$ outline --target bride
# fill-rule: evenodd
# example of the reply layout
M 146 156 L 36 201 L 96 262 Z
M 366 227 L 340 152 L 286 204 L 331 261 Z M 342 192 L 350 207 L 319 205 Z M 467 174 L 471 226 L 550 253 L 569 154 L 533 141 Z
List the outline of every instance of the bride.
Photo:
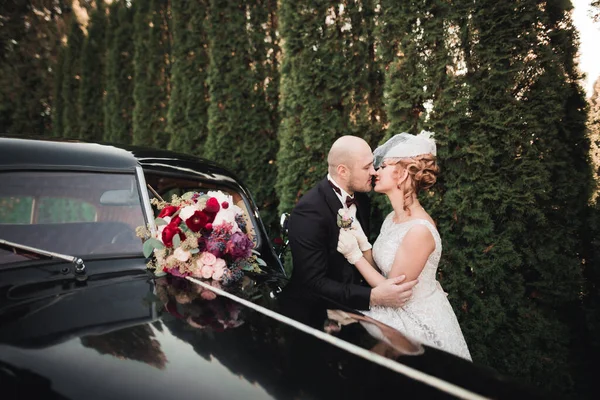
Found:
M 436 164 L 436 146 L 428 131 L 415 136 L 407 133 L 397 134 L 375 150 L 375 192 L 386 194 L 393 208 L 392 212 L 385 218 L 379 235 L 372 247 L 357 221 L 353 222 L 352 229 L 341 229 L 338 244 L 338 251 L 344 255 L 349 262 L 355 266 L 369 284 L 374 287 L 388 278 L 405 275 L 407 280 L 418 279 L 418 284 L 414 286 L 412 298 L 401 308 L 374 306 L 363 314 L 384 323 L 423 343 L 471 360 L 470 354 L 456 317 L 445 293 L 436 279 L 437 269 L 442 249 L 441 239 L 432 219 L 420 204 L 417 196 L 420 191 L 430 188 L 435 182 L 439 170 Z

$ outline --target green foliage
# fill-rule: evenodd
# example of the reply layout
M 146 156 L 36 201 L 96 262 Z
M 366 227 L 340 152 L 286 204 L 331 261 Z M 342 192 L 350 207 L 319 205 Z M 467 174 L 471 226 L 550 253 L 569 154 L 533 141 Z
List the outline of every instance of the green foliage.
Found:
M 300 197 L 327 173 L 326 157 L 330 146 L 339 137 L 346 134 L 355 134 L 374 141 L 381 137 L 381 125 L 385 120 L 381 108 L 381 76 L 374 59 L 374 43 L 372 15 L 374 11 L 374 2 L 344 2 L 344 8 L 338 6 L 340 2 L 326 1 L 311 5 L 282 0 L 280 11 L 281 35 L 284 39 L 284 57 L 282 66 L 280 148 L 277 158 L 278 176 L 276 187 L 280 202 L 280 212 L 289 212 Z M 365 11 L 361 16 L 360 9 Z
M 168 0 L 152 0 L 149 4 L 145 1 L 134 2 L 135 13 L 134 20 L 134 44 L 135 48 L 134 63 L 134 91 L 133 130 L 133 143 L 158 148 L 166 148 L 169 139 L 166 132 L 169 82 L 170 77 L 169 50 L 169 23 Z
M 97 7 L 91 14 L 87 29 L 88 33 L 84 40 L 81 61 L 81 75 L 79 92 L 80 124 L 79 138 L 91 141 L 97 141 L 102 140 L 104 133 L 104 116 L 103 99 L 105 83 L 105 55 L 106 45 L 105 41 L 106 33 L 106 11 L 103 1 L 96 1 Z
M 55 137 L 62 137 L 64 128 L 63 123 L 63 107 L 62 90 L 64 75 L 63 69 L 64 67 L 65 49 L 63 46 L 59 46 L 57 61 L 54 66 L 54 85 L 53 92 L 52 115 L 52 135 Z
M 257 7 L 259 3 L 252 0 L 234 4 L 223 0 L 215 0 L 210 3 L 211 10 L 209 19 L 210 65 L 209 79 L 210 103 L 208 110 L 208 135 L 205 147 L 205 155 L 232 170 L 251 188 L 262 216 L 269 223 L 275 221 L 274 212 L 276 205 L 273 189 L 276 173 L 274 161 L 277 148 L 276 131 L 276 107 L 267 103 L 269 91 L 267 81 L 273 85 L 278 76 L 268 76 L 268 70 L 272 73 L 275 69 L 271 65 L 279 52 L 273 41 L 271 24 L 274 20 L 274 9 Z M 271 42 L 271 49 L 275 52 L 267 62 L 266 41 L 267 36 Z M 275 7 L 275 2 L 269 2 L 270 6 Z
M 63 132 L 62 136 L 66 138 L 78 138 L 81 132 L 80 121 L 80 109 L 78 101 L 81 73 L 81 50 L 84 38 L 82 30 L 76 17 L 72 17 L 70 26 L 63 70 L 62 91 L 61 91 L 63 106 Z
M 133 20 L 133 9 L 126 6 L 123 1 L 111 3 L 109 14 L 109 26 L 107 32 L 107 56 L 105 74 L 106 79 L 105 112 L 104 127 L 105 125 L 104 141 L 127 144 L 132 143 L 132 129 L 134 74 L 133 58 L 134 54 L 134 44 L 131 39 L 134 33 Z
M 40 135 L 51 134 L 51 116 L 55 67 L 60 42 L 59 33 L 64 19 L 68 20 L 68 14 L 63 0 L 40 0 L 33 5 L 29 2 L 21 2 L 10 1 L 0 2 L 0 132 L 15 135 L 33 134 Z
M 202 147 L 208 134 L 208 117 L 207 112 L 209 95 L 207 82 L 209 61 L 208 52 L 208 40 L 206 32 L 208 1 L 196 1 L 192 2 L 171 2 L 173 46 L 172 51 L 172 76 L 171 81 L 172 87 L 169 102 L 167 130 L 170 136 L 169 149 L 198 155 L 202 155 Z

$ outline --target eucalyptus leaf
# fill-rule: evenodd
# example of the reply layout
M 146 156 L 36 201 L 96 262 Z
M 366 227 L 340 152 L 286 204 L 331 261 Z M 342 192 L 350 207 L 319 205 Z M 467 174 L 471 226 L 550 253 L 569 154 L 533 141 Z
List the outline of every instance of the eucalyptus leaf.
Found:
M 256 260 L 259 265 L 265 267 L 263 266 L 267 266 L 266 262 L 263 260 L 259 258 L 256 259 L 258 260 Z
M 145 243 L 151 243 L 151 246 L 156 249 L 161 250 L 159 249 L 164 249 L 165 247 L 163 243 L 157 239 L 153 238 L 149 238 Z
M 150 242 L 150 240 L 147 240 L 143 245 L 143 253 L 145 258 L 147 258 L 151 256 L 153 252 L 154 248 Z
M 197 248 L 193 248 L 195 249 L 191 249 L 190 252 L 191 254 L 195 254 L 199 253 L 199 249 Z
M 173 236 L 173 247 L 176 248 L 180 246 L 181 244 L 181 239 L 178 233 Z
M 155 223 L 157 226 L 166 225 L 167 225 L 167 222 L 162 218 L 157 217 L 156 219 L 155 217 Z

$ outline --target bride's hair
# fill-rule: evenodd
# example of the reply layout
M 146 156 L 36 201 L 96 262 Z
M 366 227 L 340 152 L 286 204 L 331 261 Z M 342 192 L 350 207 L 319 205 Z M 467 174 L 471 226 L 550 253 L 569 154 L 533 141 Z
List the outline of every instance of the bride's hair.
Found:
M 404 209 L 408 211 L 408 207 L 412 204 L 412 195 L 414 192 L 417 196 L 422 190 L 426 190 L 430 188 L 436 183 L 438 175 L 440 171 L 436 161 L 436 157 L 431 154 L 427 154 L 409 158 L 403 158 L 395 159 L 394 163 L 396 167 L 401 166 L 408 171 L 409 178 L 410 177 L 408 190 L 405 194 L 405 198 Z

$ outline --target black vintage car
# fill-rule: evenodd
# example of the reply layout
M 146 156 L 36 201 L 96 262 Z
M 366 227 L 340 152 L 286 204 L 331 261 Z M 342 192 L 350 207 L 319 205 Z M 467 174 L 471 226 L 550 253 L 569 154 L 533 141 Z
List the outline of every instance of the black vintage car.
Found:
M 287 295 L 285 271 L 267 236 L 250 193 L 231 173 L 210 162 L 172 152 L 84 143 L 0 138 L 0 391 L 2 399 L 31 398 L 99 399 L 130 398 L 149 399 L 188 398 L 235 399 L 264 398 L 395 398 L 414 395 L 420 398 L 535 398 L 544 396 L 491 370 L 412 341 L 395 330 L 322 298 L 319 302 Z M 225 288 L 169 276 L 158 277 L 149 271 L 135 227 L 154 223 L 152 197 L 215 189 L 228 192 L 246 213 L 256 239 L 256 248 L 265 262 L 264 273 L 246 276 L 240 284 Z

